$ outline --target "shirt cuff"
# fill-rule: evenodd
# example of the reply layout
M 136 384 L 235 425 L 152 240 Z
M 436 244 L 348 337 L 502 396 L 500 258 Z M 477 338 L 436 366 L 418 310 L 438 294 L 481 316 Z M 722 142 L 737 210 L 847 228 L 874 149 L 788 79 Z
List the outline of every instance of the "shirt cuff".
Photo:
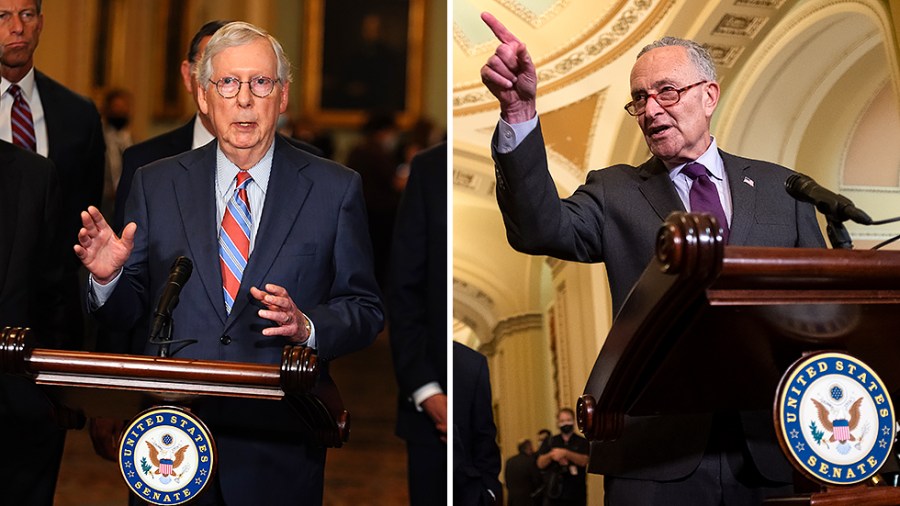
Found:
M 88 305 L 90 310 L 93 311 L 97 310 L 105 304 L 111 295 L 117 284 L 124 270 L 120 269 L 116 276 L 111 281 L 105 285 L 101 285 L 95 281 L 92 274 L 89 275 Z
M 315 323 L 309 318 L 309 316 L 304 313 L 304 317 L 305 316 L 310 325 L 310 334 L 307 340 L 304 344 L 307 347 L 312 349 L 317 350 L 316 341 Z
M 533 131 L 537 127 L 538 121 L 538 114 L 532 119 L 521 123 L 511 124 L 501 118 L 498 123 L 498 137 L 497 152 L 501 154 L 506 154 L 515 150 L 525 137 Z
M 411 398 L 417 410 L 421 412 L 423 410 L 421 406 L 423 402 L 432 396 L 444 393 L 438 382 L 430 382 L 415 390 L 412 394 Z

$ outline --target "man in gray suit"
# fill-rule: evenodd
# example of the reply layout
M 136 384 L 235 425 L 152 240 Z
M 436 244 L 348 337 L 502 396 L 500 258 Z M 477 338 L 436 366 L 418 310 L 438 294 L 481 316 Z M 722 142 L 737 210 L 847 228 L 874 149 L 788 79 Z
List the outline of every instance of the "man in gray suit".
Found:
M 775 164 L 737 157 L 719 150 L 709 128 L 720 95 L 715 66 L 706 50 L 692 41 L 667 37 L 642 49 L 631 72 L 631 99 L 625 108 L 637 121 L 653 156 L 638 167 L 622 164 L 590 172 L 585 183 L 566 199 L 559 199 L 549 170 L 535 104 L 538 74 L 524 44 L 487 12 L 481 16 L 501 42 L 481 71 L 482 80 L 500 102 L 501 116 L 492 146 L 497 178 L 497 196 L 510 244 L 519 251 L 577 261 L 606 263 L 614 309 L 616 314 L 654 253 L 656 232 L 669 212 L 701 209 L 692 199 L 692 186 L 714 186 L 713 198 L 706 201 L 716 206 L 722 233 L 729 244 L 782 247 L 823 247 L 824 243 L 812 206 L 795 201 L 784 190 L 784 180 L 793 172 Z M 627 417 L 623 436 L 614 442 L 592 444 L 591 459 L 604 475 L 607 504 L 759 504 L 763 498 L 791 492 L 792 472 L 775 441 L 770 413 L 727 412 L 676 417 Z

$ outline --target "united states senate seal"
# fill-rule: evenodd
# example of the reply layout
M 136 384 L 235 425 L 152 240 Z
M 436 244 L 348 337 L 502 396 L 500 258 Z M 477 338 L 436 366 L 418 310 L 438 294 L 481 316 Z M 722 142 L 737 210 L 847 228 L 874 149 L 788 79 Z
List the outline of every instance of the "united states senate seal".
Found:
M 890 454 L 895 436 L 894 414 L 892 402 L 884 384 L 875 371 L 859 360 L 849 355 L 835 352 L 820 352 L 800 358 L 783 376 L 776 398 L 775 424 L 781 446 L 794 466 L 805 475 L 820 483 L 836 485 L 852 485 L 866 480 L 878 472 Z
M 185 503 L 200 494 L 210 482 L 215 469 L 215 445 L 208 430 L 200 419 L 179 407 L 156 407 L 145 411 L 133 419 L 124 431 L 119 446 L 119 466 L 123 476 L 132 492 L 146 502 L 157 505 L 176 505 Z

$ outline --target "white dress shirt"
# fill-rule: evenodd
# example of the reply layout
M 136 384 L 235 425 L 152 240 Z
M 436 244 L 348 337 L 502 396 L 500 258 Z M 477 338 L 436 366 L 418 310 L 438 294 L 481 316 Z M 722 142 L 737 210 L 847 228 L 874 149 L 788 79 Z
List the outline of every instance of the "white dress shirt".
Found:
M 0 77 L 0 139 L 12 143 L 12 136 L 11 115 L 14 99 L 9 92 L 9 87 L 13 84 L 17 84 L 21 88 L 23 97 L 30 107 L 33 121 L 36 140 L 36 150 L 38 154 L 48 158 L 49 148 L 49 143 L 43 106 L 40 97 L 35 81 L 35 69 L 33 68 L 17 83 L 13 83 L 4 78 Z

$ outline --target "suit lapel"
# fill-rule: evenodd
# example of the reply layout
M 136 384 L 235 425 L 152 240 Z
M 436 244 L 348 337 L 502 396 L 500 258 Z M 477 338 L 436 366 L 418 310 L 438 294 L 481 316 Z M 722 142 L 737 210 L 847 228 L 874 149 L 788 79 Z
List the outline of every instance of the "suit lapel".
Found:
M 728 180 L 732 201 L 732 214 L 729 237 L 729 245 L 744 245 L 749 234 L 755 212 L 756 198 L 755 187 L 744 182 L 750 167 L 747 163 L 738 158 L 724 152 L 720 151 Z
M 35 86 L 37 87 L 44 112 L 44 118 L 46 131 L 48 142 L 48 157 L 52 160 L 59 160 L 59 153 L 64 151 L 64 144 L 67 137 L 64 133 L 66 126 L 62 123 L 65 116 L 64 112 L 64 105 L 59 104 L 54 90 L 49 78 L 39 71 L 35 69 Z
M 175 153 L 181 153 L 189 151 L 192 149 L 193 141 L 193 134 L 194 124 L 196 120 L 196 115 L 188 123 L 178 128 L 170 138 L 172 150 Z
M 172 180 L 189 248 L 191 252 L 194 270 L 203 284 L 210 301 L 221 321 L 225 322 L 225 311 L 221 273 L 219 264 L 215 191 L 216 143 L 212 143 L 193 152 L 181 162 L 185 169 L 182 175 Z
M 653 157 L 638 168 L 638 172 L 644 180 L 639 187 L 641 192 L 662 222 L 674 210 L 686 211 L 684 205 L 675 190 L 666 168 L 659 160 Z
M 254 246 L 243 275 L 238 295 L 226 325 L 226 330 L 247 307 L 250 299 L 249 290 L 251 286 L 262 288 L 266 281 L 266 277 L 295 223 L 313 183 L 301 173 L 308 164 L 307 160 L 298 156 L 280 139 L 276 138 L 276 142 L 272 167 L 265 200 L 265 204 Z

